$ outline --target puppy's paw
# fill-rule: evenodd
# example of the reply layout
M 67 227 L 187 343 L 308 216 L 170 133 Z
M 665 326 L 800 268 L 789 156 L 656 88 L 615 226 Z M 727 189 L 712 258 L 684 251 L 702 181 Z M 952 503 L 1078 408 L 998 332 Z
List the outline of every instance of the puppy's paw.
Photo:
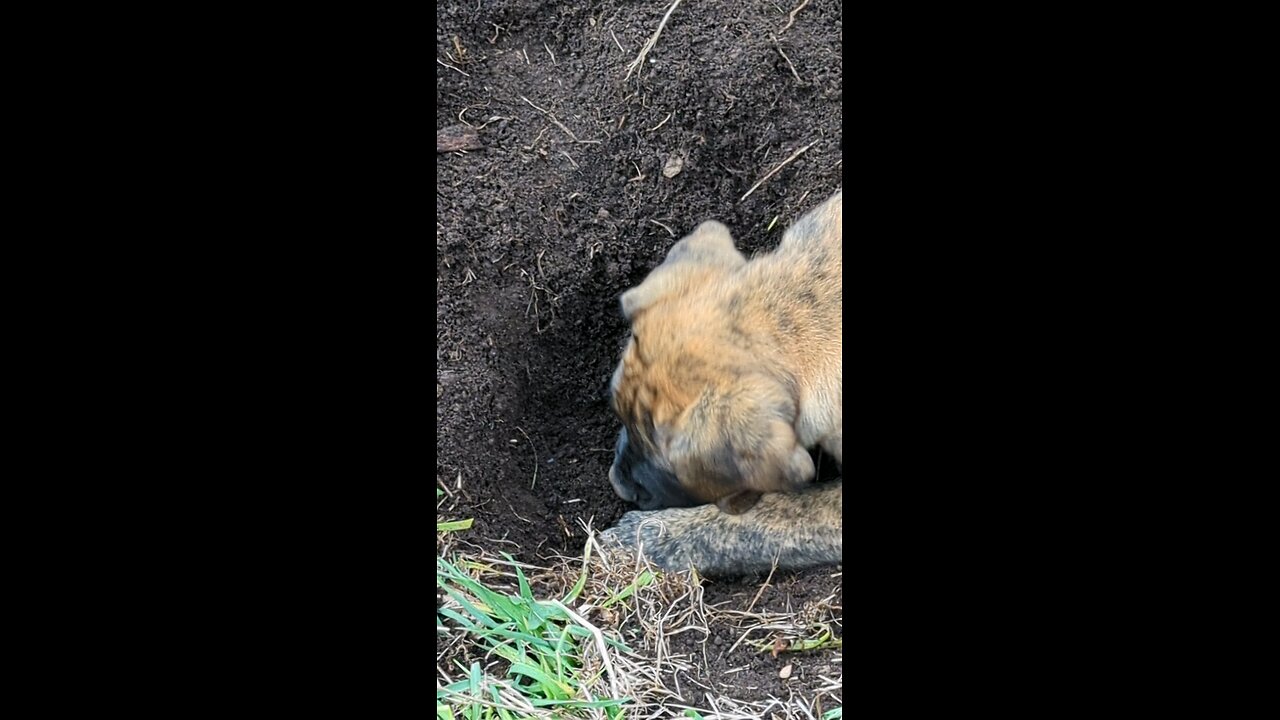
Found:
M 644 556 L 656 566 L 667 571 L 685 570 L 692 566 L 705 576 L 739 575 L 768 571 L 776 564 L 779 569 L 796 569 L 842 562 L 842 504 L 841 483 L 831 483 L 794 493 L 771 493 L 763 495 L 755 506 L 739 514 L 724 513 L 714 505 L 626 513 L 617 524 L 600 535 L 603 546 L 634 556 Z
M 699 557 L 694 544 L 698 541 L 691 532 L 696 517 L 717 510 L 712 506 L 706 507 L 652 511 L 634 511 L 626 513 L 615 526 L 601 533 L 600 538 L 606 548 L 627 553 L 631 557 L 643 556 L 659 568 L 670 571 L 685 570 Z

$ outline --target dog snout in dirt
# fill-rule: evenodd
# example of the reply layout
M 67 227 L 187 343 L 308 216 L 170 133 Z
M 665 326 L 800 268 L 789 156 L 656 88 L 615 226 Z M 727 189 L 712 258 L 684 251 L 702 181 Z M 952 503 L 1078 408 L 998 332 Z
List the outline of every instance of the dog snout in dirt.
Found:
M 632 502 L 644 510 L 678 507 L 690 507 L 702 503 L 686 493 L 675 475 L 657 466 L 636 444 L 628 442 L 628 435 L 625 428 L 620 432 L 615 448 L 615 457 L 609 472 L 610 481 L 619 497 L 628 502 Z

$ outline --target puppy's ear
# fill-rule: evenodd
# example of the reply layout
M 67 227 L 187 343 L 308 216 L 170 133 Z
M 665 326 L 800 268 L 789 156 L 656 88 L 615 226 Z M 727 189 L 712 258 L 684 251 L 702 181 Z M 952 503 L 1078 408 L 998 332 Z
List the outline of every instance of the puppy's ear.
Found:
M 810 482 L 816 477 L 816 469 L 811 455 L 806 449 L 796 444 L 790 456 L 784 463 L 781 475 L 792 489 L 797 489 Z M 793 434 L 791 442 L 795 442 Z
M 625 318 L 630 320 L 636 312 L 650 306 L 660 298 L 705 278 L 706 273 L 733 269 L 746 262 L 746 258 L 735 248 L 732 236 L 727 227 L 717 221 L 705 221 L 691 234 L 675 244 L 668 253 L 663 263 L 657 268 L 638 286 L 621 295 L 621 307 Z
M 723 224 L 712 219 L 702 223 L 690 234 L 675 244 L 668 252 L 663 265 L 684 262 L 735 267 L 745 261 L 745 257 L 736 249 L 730 230 Z
M 799 442 L 794 429 L 797 410 L 796 403 L 782 384 L 775 379 L 756 373 L 738 379 L 731 391 L 721 394 L 710 394 L 709 403 L 718 407 L 714 424 L 720 428 L 721 438 L 732 450 L 739 489 L 760 492 L 790 491 L 804 486 L 816 476 L 816 469 L 809 453 Z
M 797 444 L 793 430 L 784 423 L 776 421 L 750 429 L 746 434 L 731 432 L 738 440 L 727 438 L 713 448 L 703 447 L 695 449 L 688 432 L 675 433 L 674 441 L 666 445 L 665 452 L 684 488 L 691 496 L 712 500 L 725 513 L 735 515 L 751 510 L 764 492 L 786 492 L 801 489 L 815 478 L 816 470 L 809 452 Z M 755 439 L 745 441 L 741 440 L 745 435 Z
M 816 470 L 811 456 L 805 448 L 800 446 L 790 423 L 775 418 L 754 431 L 760 433 L 759 439 L 740 453 L 738 464 L 746 487 L 760 492 L 787 491 L 801 488 L 816 477 Z
M 684 414 L 672 430 L 663 434 L 671 439 L 662 446 L 676 473 L 692 495 L 715 500 L 726 513 L 737 514 L 750 508 L 756 500 L 749 494 L 797 490 L 813 480 L 817 473 L 809 452 L 800 445 L 793 428 L 796 412 L 795 405 L 778 381 L 756 374 L 737 377 L 731 389 L 706 391 Z

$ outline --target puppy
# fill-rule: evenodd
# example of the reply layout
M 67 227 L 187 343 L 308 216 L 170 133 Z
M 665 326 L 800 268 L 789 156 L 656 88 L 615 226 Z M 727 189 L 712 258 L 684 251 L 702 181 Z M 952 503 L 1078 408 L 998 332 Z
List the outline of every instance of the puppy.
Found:
M 736 248 L 727 227 L 709 220 L 674 245 L 663 262 L 641 284 L 621 295 L 622 312 L 631 324 L 631 335 L 610 384 L 612 405 L 624 426 L 618 440 L 609 478 L 619 496 L 648 510 L 715 503 L 721 513 L 738 515 L 752 508 L 764 493 L 798 491 L 816 476 L 808 448 L 818 446 L 842 464 L 842 192 L 838 192 L 789 227 L 776 251 L 748 261 Z M 813 510 L 814 496 L 825 509 L 834 502 L 838 526 L 840 498 L 838 485 L 790 506 L 799 511 Z M 777 524 L 774 517 L 756 529 L 766 532 Z M 702 522 L 712 522 L 708 510 L 699 508 Z

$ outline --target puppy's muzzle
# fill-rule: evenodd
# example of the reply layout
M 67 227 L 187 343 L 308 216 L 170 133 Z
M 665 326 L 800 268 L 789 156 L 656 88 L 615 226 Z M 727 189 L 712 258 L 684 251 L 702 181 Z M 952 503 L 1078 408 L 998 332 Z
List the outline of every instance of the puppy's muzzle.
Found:
M 643 453 L 638 444 L 629 443 L 625 427 L 620 434 L 615 447 L 615 457 L 609 472 L 609 478 L 616 492 L 624 501 L 633 502 L 644 510 L 678 507 L 689 507 L 700 504 L 700 501 L 686 493 L 675 475 L 662 469 Z

